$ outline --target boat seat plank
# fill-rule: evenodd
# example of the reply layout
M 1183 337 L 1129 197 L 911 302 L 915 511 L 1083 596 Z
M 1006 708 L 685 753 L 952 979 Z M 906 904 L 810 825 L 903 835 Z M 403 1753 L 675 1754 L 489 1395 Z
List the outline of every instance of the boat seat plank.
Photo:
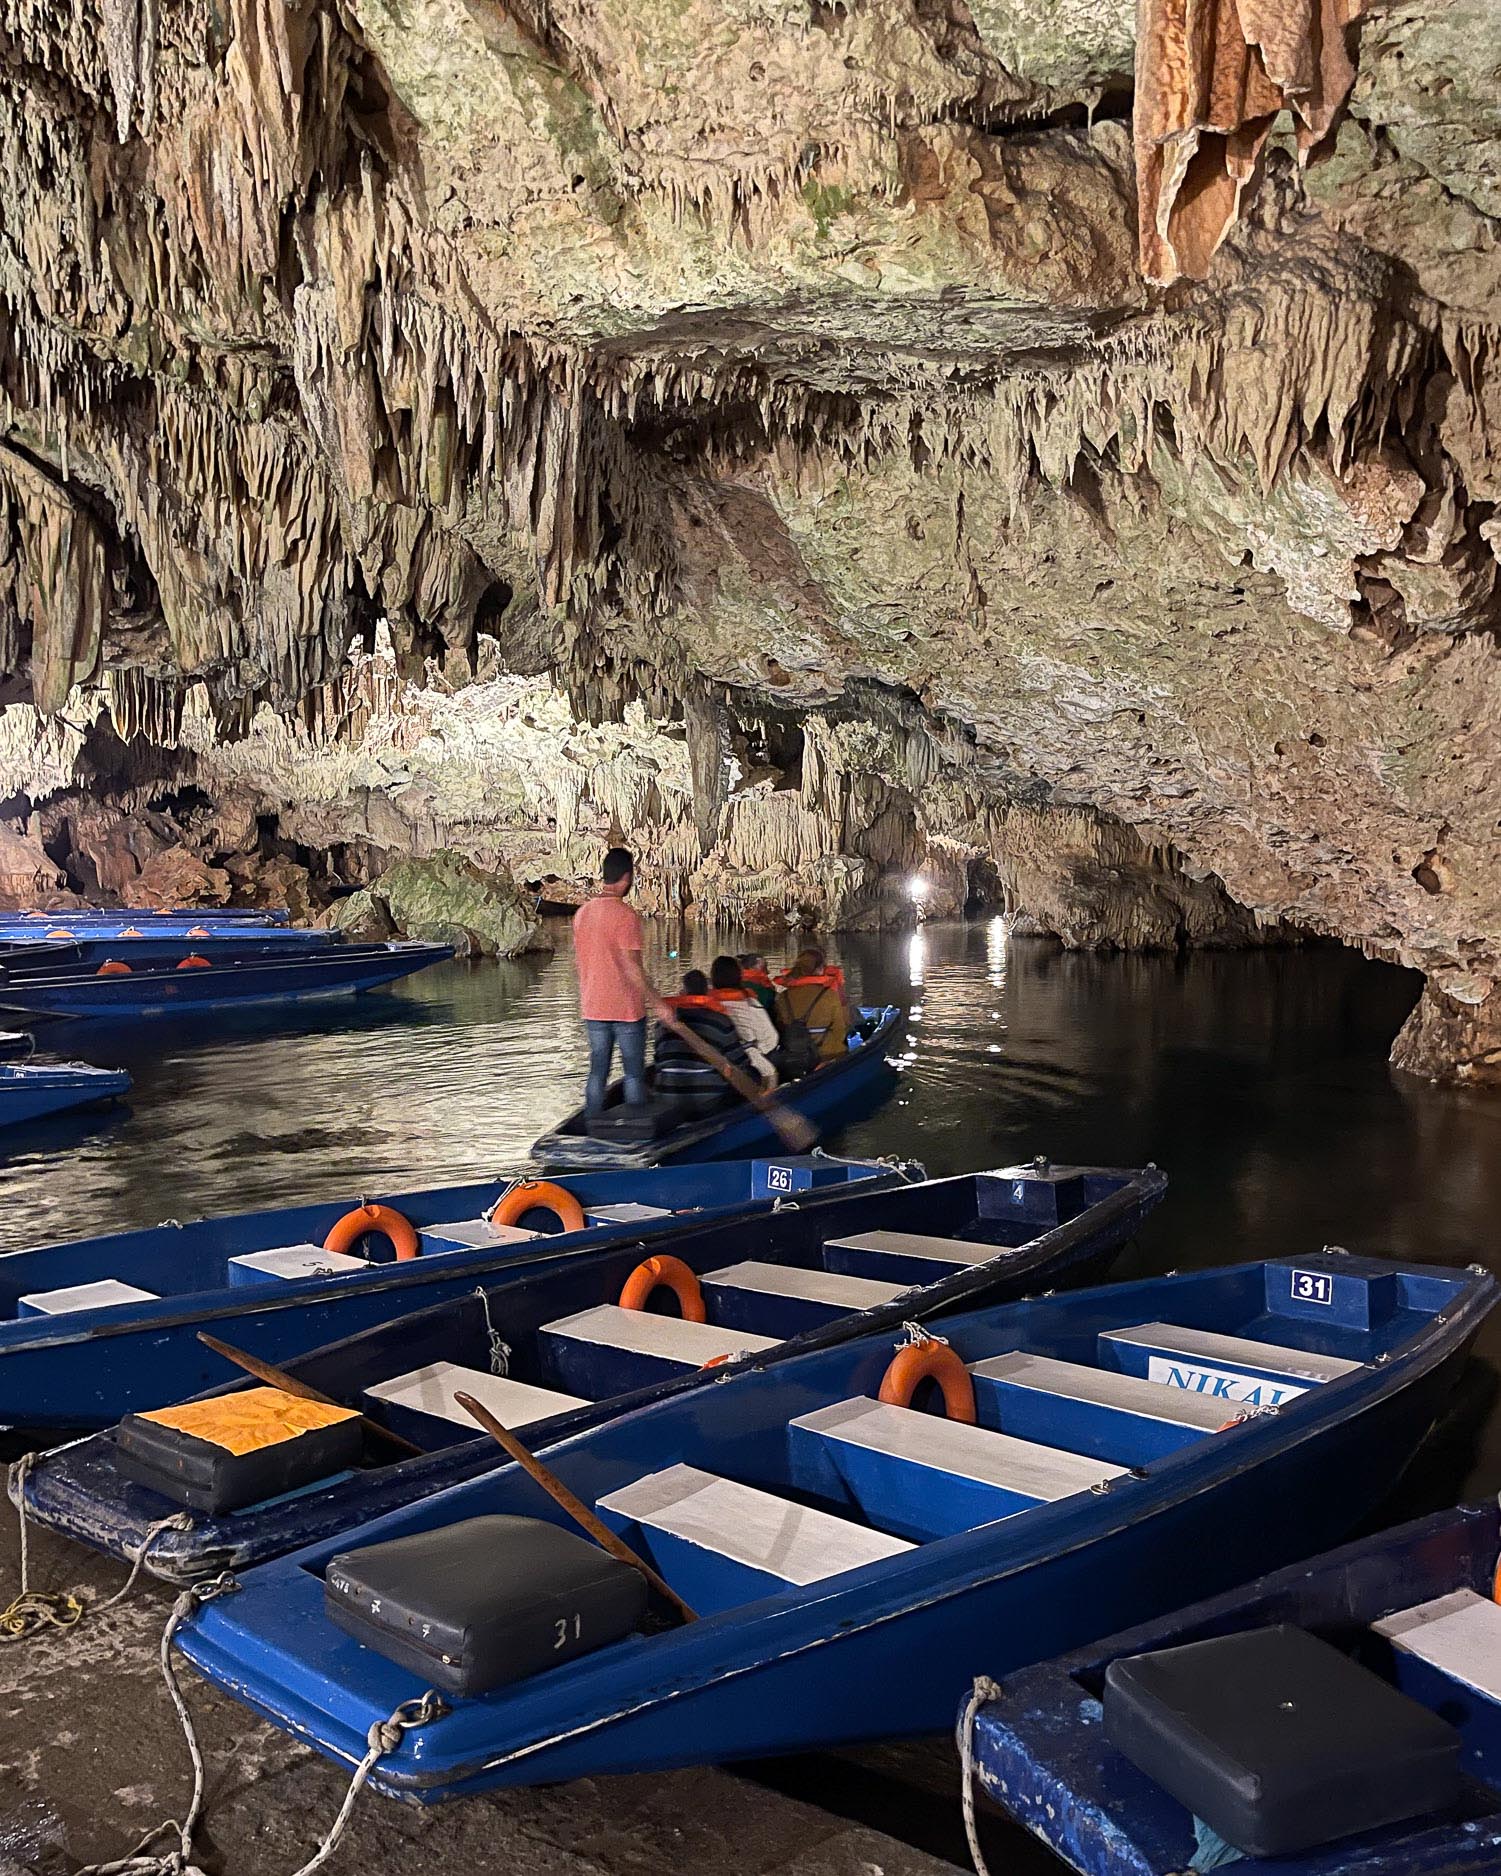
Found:
M 47 1291 L 27 1293 L 18 1299 L 18 1314 L 53 1315 L 100 1307 L 117 1307 L 136 1302 L 160 1299 L 157 1293 L 117 1279 L 104 1279 Z
M 695 1369 L 718 1357 L 756 1352 L 776 1346 L 775 1338 L 613 1305 L 601 1305 L 544 1325 L 543 1335 L 650 1356 Z
M 1081 1402 L 1184 1427 L 1213 1432 L 1224 1424 L 1223 1405 L 1186 1390 L 1164 1388 L 1161 1384 L 1118 1372 L 1019 1351 L 990 1358 L 971 1366 L 973 1379 L 1003 1383 L 1008 1388 L 1033 1390 L 1057 1399 Z
M 827 1304 L 841 1310 L 865 1310 L 891 1301 L 903 1292 L 903 1285 L 828 1271 L 748 1260 L 704 1274 L 702 1285 L 738 1289 L 766 1295 Z
M 1501 1702 L 1501 1605 L 1466 1588 L 1377 1620 L 1372 1631 L 1391 1642 L 1394 1648 L 1417 1659 L 1494 1702 Z
M 240 1255 L 228 1260 L 228 1276 L 231 1284 L 263 1281 L 273 1279 L 290 1280 L 357 1273 L 372 1268 L 365 1259 L 345 1253 L 331 1252 L 316 1244 L 304 1243 Z
M 887 1230 L 875 1230 L 827 1240 L 823 1248 L 823 1263 L 830 1272 L 896 1282 L 904 1286 L 930 1282 L 948 1274 L 976 1267 L 1012 1253 L 1004 1246 L 968 1242 L 957 1238 Z
M 668 1537 L 765 1581 L 765 1586 L 805 1585 L 906 1552 L 912 1546 L 898 1538 L 683 1463 L 639 1479 L 599 1500 L 597 1510 L 643 1532 Z M 734 1571 L 727 1573 L 734 1601 L 743 1593 L 743 1578 Z
M 1245 1384 L 1256 1376 L 1271 1377 L 1280 1385 L 1274 1390 L 1282 1399 L 1357 1371 L 1361 1363 L 1312 1351 L 1163 1322 L 1150 1322 L 1101 1332 L 1098 1342 L 1103 1357 L 1113 1355 L 1123 1368 L 1154 1382 L 1205 1393 L 1225 1401 L 1249 1399 Z
M 442 1360 L 370 1386 L 364 1391 L 367 1399 L 392 1407 L 453 1422 L 478 1436 L 480 1428 L 454 1398 L 460 1390 L 469 1393 L 487 1407 L 509 1428 L 520 1428 L 588 1404 L 576 1396 Z
M 672 1215 L 670 1208 L 634 1201 L 593 1205 L 586 1207 L 586 1221 L 590 1226 L 601 1225 L 646 1223 Z
M 1034 1439 L 1130 1466 L 1144 1466 L 1217 1433 L 1237 1411 L 1226 1399 L 1128 1373 L 1017 1351 L 976 1363 L 971 1370 L 980 1422 L 1023 1438 Z
M 1086 1490 L 1103 1479 L 1122 1475 L 1124 1467 L 985 1428 L 861 1397 L 838 1402 L 797 1418 L 790 1424 L 829 1442 L 857 1447 L 916 1467 L 1002 1489 L 1034 1502 L 1049 1502 Z
M 497 1225 L 482 1217 L 433 1226 L 421 1233 L 424 1254 L 453 1249 L 486 1249 L 505 1244 L 519 1244 L 536 1239 L 543 1234 L 517 1226 Z

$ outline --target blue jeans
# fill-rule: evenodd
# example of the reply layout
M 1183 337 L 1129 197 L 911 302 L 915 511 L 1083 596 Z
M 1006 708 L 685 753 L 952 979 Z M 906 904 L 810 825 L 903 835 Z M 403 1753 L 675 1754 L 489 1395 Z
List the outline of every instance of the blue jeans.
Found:
M 648 1097 L 646 1081 L 646 1022 L 643 1018 L 633 1022 L 586 1020 L 584 1024 L 589 1046 L 589 1068 L 586 1092 L 586 1111 L 596 1113 L 604 1107 L 614 1049 L 618 1046 L 624 1075 L 624 1099 L 630 1105 L 644 1104 Z

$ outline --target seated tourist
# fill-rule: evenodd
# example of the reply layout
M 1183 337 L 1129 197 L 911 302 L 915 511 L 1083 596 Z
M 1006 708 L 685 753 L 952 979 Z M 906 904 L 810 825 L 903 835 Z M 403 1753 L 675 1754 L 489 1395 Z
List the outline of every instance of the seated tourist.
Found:
M 765 957 L 758 953 L 749 952 L 740 955 L 738 961 L 740 965 L 743 985 L 751 990 L 769 1014 L 773 1013 L 778 989 L 767 970 Z
M 711 994 L 734 1025 L 745 1048 L 754 1072 L 760 1079 L 764 1088 L 775 1088 L 777 1076 L 772 1060 L 780 1041 L 776 1026 L 753 991 L 744 984 L 742 967 L 735 958 L 724 954 L 713 961 L 710 973 Z
M 778 980 L 781 986 L 776 1005 L 776 1019 L 786 1046 L 795 1042 L 799 1031 L 811 1039 L 818 1062 L 837 1060 L 845 1055 L 850 1024 L 842 971 L 828 963 L 821 948 L 809 946 L 799 952 L 791 967 Z
M 751 1074 L 756 1073 L 735 1023 L 714 995 L 705 973 L 692 969 L 683 976 L 681 992 L 666 1001 L 674 1021 L 688 1029 L 738 1069 Z M 723 1092 L 725 1083 L 715 1067 L 703 1061 L 678 1032 L 664 1024 L 658 1028 L 655 1041 L 655 1078 L 658 1089 L 665 1093 L 700 1093 Z

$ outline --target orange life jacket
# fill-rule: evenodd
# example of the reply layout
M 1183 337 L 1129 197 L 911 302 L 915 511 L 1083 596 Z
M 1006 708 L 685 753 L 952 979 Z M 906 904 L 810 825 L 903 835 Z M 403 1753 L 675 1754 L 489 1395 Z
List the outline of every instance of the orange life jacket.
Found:
M 772 989 L 776 987 L 770 975 L 760 967 L 742 968 L 742 983 L 762 988 Z
M 700 994 L 678 993 L 663 999 L 667 1006 L 675 1011 L 698 1008 L 716 1010 L 720 1007 L 714 994 Z

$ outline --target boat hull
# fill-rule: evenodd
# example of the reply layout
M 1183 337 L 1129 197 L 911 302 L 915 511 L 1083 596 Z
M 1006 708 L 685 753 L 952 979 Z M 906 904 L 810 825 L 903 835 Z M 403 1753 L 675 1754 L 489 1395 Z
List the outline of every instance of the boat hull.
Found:
M 339 1480 L 266 1507 L 252 1507 L 218 1519 L 196 1516 L 191 1531 L 160 1531 L 151 1543 L 147 1566 L 166 1581 L 187 1582 L 226 1568 L 240 1570 L 317 1542 L 481 1475 L 496 1463 L 490 1442 L 476 1437 L 381 1471 Z M 1163 1175 L 1149 1170 L 1124 1179 L 1118 1191 L 989 1266 L 972 1270 L 962 1279 L 908 1292 L 898 1306 L 860 1312 L 790 1337 L 765 1362 L 788 1359 L 836 1340 L 1054 1287 L 1099 1281 L 1166 1190 Z M 113 1436 L 107 1432 L 45 1456 L 31 1472 L 24 1487 L 28 1511 L 39 1523 L 129 1562 L 170 1507 L 160 1495 L 121 1476 L 115 1465 Z M 729 1223 L 673 1241 L 673 1253 L 700 1270 L 747 1255 L 786 1257 L 831 1235 L 866 1229 L 888 1216 L 893 1203 L 935 1212 L 934 1186 L 896 1194 L 873 1179 L 844 1194 L 764 1218 Z M 462 1304 L 429 1310 L 290 1361 L 289 1370 L 335 1400 L 356 1401 L 369 1380 L 391 1371 L 377 1364 L 394 1339 L 402 1346 L 399 1367 L 410 1369 L 459 1345 L 453 1312 L 475 1307 L 467 1296 Z M 517 1289 L 550 1285 L 554 1299 L 534 1312 L 561 1316 L 617 1290 L 640 1255 L 634 1245 L 573 1276 L 518 1276 Z M 630 1409 L 682 1393 L 711 1379 L 701 1373 L 597 1401 L 542 1425 L 527 1437 L 553 1444 Z
M 631 1146 L 590 1137 L 583 1129 L 582 1109 L 534 1142 L 532 1156 L 548 1170 L 581 1170 L 593 1167 L 683 1163 L 750 1156 L 776 1151 L 780 1137 L 766 1116 L 745 1102 L 692 1122 L 654 1140 Z M 902 1011 L 886 1007 L 868 1039 L 842 1059 L 777 1090 L 778 1105 L 805 1119 L 822 1135 L 872 1112 L 889 1097 L 898 1080 L 887 1058 L 901 1024 Z
M 980 1708 L 972 1729 L 976 1777 L 989 1796 L 1083 1876 L 1165 1876 L 1184 1867 L 1196 1851 L 1192 1818 L 1163 1791 L 1103 1742 L 1100 1726 L 1081 1723 L 1081 1708 L 1111 1660 L 1283 1622 L 1317 1633 L 1347 1635 L 1383 1616 L 1465 1588 L 1490 1599 L 1501 1540 L 1501 1515 L 1493 1503 L 1443 1512 L 1350 1545 L 1103 1641 L 1020 1675 Z M 1421 1819 L 1277 1859 L 1240 1858 L 1233 1869 L 1289 1876 L 1488 1876 L 1496 1867 L 1501 1804 L 1492 1779 L 1481 1781 L 1462 1818 Z M 1479 1737 L 1493 1741 L 1493 1723 Z
M 945 1729 L 977 1670 L 998 1675 L 1271 1566 L 1346 1531 L 1378 1503 L 1431 1428 L 1496 1290 L 1490 1279 L 1453 1278 L 1452 1302 L 1386 1358 L 1272 1417 L 1255 1419 L 1166 1462 L 1033 1511 L 1013 1538 L 1007 1518 L 924 1543 L 907 1554 L 714 1614 L 669 1634 L 631 1640 L 486 1697 L 458 1702 L 377 1765 L 370 1782 L 390 1794 L 423 1803 L 503 1785 L 680 1767 Z M 309 1550 L 248 1575 L 235 1593 L 199 1611 L 182 1634 L 182 1649 L 208 1677 L 284 1728 L 348 1765 L 361 1759 L 370 1722 L 423 1691 L 418 1678 L 353 1643 L 324 1615 L 321 1576 L 332 1550 Z M 722 1445 L 737 1476 L 762 1464 L 776 1413 L 797 1414 L 828 1398 L 827 1386 L 869 1395 L 890 1349 L 859 1342 L 629 1415 L 549 1451 L 549 1464 L 588 1500 L 681 1455 Z M 538 1494 L 507 1469 L 345 1538 L 343 1550 L 453 1522 L 501 1505 L 543 1516 Z M 1030 1337 L 1051 1321 L 1080 1320 L 1098 1303 L 1152 1291 L 1145 1283 L 1019 1306 L 985 1323 L 959 1317 L 945 1327 L 953 1345 L 988 1351 L 1004 1318 Z
M 418 943 L 402 943 L 378 947 L 321 947 L 299 954 L 184 970 L 172 968 L 143 969 L 126 976 L 100 976 L 86 969 L 76 977 L 41 975 L 0 983 L 0 1007 L 35 1017 L 58 1016 L 119 1020 L 190 1010 L 196 1012 L 261 1003 L 284 1003 L 377 989 L 451 957 L 451 947 Z
M 14 1126 L 122 1097 L 132 1087 L 130 1074 L 122 1070 L 95 1069 L 72 1065 L 58 1068 L 23 1066 L 0 1070 L 0 1128 Z

